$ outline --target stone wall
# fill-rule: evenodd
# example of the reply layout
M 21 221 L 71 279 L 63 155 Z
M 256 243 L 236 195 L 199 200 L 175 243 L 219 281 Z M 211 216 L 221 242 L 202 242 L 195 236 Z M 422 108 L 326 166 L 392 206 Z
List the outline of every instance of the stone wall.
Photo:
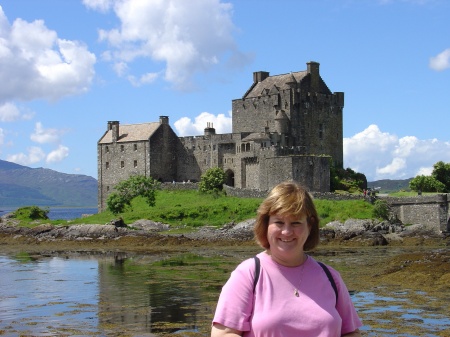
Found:
M 161 183 L 161 189 L 166 190 L 176 191 L 187 190 L 198 190 L 198 183 L 189 182 L 185 181 L 186 182 L 174 182 L 170 183 L 166 182 L 167 183 Z
M 388 197 L 383 197 L 383 199 L 387 201 L 391 208 L 392 213 L 405 224 L 421 224 L 433 229 L 437 229 L 441 231 L 446 231 L 450 230 L 448 227 L 449 209 L 448 194 L 438 194 L 440 195 L 427 196 L 405 197 L 398 198 Z

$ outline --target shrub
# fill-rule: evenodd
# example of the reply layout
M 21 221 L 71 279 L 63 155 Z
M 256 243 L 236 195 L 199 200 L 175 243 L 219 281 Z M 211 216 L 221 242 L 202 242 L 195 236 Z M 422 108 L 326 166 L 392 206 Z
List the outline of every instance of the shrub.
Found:
M 134 175 L 126 180 L 122 181 L 115 186 L 116 191 L 110 194 L 107 199 L 107 208 L 114 214 L 122 213 L 126 207 L 131 207 L 131 201 L 135 198 L 139 196 L 144 198 L 149 206 L 155 206 L 155 199 L 156 191 L 159 187 L 159 182 L 151 177 L 147 177 L 140 175 Z
M 390 212 L 389 206 L 387 202 L 388 201 L 378 199 L 374 202 L 373 215 L 374 217 L 379 218 L 386 220 L 389 220 L 389 216 Z
M 25 220 L 39 220 L 37 219 L 47 220 L 48 218 L 49 209 L 44 209 L 40 208 L 37 206 L 25 206 L 27 207 L 22 207 L 17 209 L 14 213 L 14 217 L 18 219 Z
M 199 191 L 202 193 L 218 193 L 222 191 L 226 176 L 222 168 L 216 167 L 217 168 L 212 168 L 208 170 L 201 176 L 201 180 L 199 184 Z

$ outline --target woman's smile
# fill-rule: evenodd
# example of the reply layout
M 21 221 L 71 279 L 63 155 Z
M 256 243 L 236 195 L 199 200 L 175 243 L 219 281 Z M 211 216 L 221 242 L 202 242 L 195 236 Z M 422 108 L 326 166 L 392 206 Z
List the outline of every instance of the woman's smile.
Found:
M 310 227 L 308 224 L 306 215 L 296 216 L 283 216 L 275 214 L 269 217 L 269 222 L 267 231 L 267 235 L 270 246 L 270 254 L 275 261 L 283 265 L 290 266 L 300 265 L 303 260 L 304 251 L 303 247 L 310 233 Z

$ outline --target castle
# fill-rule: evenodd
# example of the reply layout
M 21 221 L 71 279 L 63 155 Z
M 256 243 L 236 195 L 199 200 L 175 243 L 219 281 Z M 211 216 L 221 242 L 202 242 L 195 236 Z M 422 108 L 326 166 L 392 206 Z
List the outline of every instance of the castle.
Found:
M 262 71 L 253 73 L 253 82 L 243 97 L 232 101 L 232 134 L 217 134 L 212 124 L 208 123 L 202 136 L 178 137 L 169 125 L 169 117 L 160 115 L 159 122 L 125 125 L 120 125 L 119 121 L 109 121 L 105 132 L 97 143 L 98 161 L 98 195 L 99 211 L 105 210 L 107 197 L 117 183 L 134 174 L 150 176 L 163 182 L 199 181 L 202 174 L 211 167 L 220 167 L 226 172 L 226 184 L 238 188 L 254 189 L 264 191 L 269 190 L 278 183 L 285 180 L 293 180 L 301 182 L 312 191 L 325 192 L 330 191 L 330 166 L 343 167 L 343 116 L 344 92 L 331 92 L 321 77 L 319 71 L 319 62 L 308 62 L 306 71 L 293 72 L 286 74 L 270 76 L 268 72 Z

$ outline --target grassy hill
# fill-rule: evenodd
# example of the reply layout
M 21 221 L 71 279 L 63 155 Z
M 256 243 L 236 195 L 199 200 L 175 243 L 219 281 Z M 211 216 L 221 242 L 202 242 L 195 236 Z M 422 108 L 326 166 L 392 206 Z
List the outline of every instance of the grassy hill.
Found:
M 400 180 L 393 180 L 387 179 L 370 182 L 369 181 L 367 185 L 369 189 L 370 188 L 380 187 L 380 193 L 391 193 L 401 191 L 410 191 L 409 184 L 409 182 L 414 178 L 408 178 L 410 179 Z
M 0 207 L 14 207 L 35 205 L 40 206 L 88 207 L 97 207 L 97 180 L 90 176 L 74 174 L 67 174 L 48 169 L 40 168 L 31 168 L 6 161 L 0 160 Z

